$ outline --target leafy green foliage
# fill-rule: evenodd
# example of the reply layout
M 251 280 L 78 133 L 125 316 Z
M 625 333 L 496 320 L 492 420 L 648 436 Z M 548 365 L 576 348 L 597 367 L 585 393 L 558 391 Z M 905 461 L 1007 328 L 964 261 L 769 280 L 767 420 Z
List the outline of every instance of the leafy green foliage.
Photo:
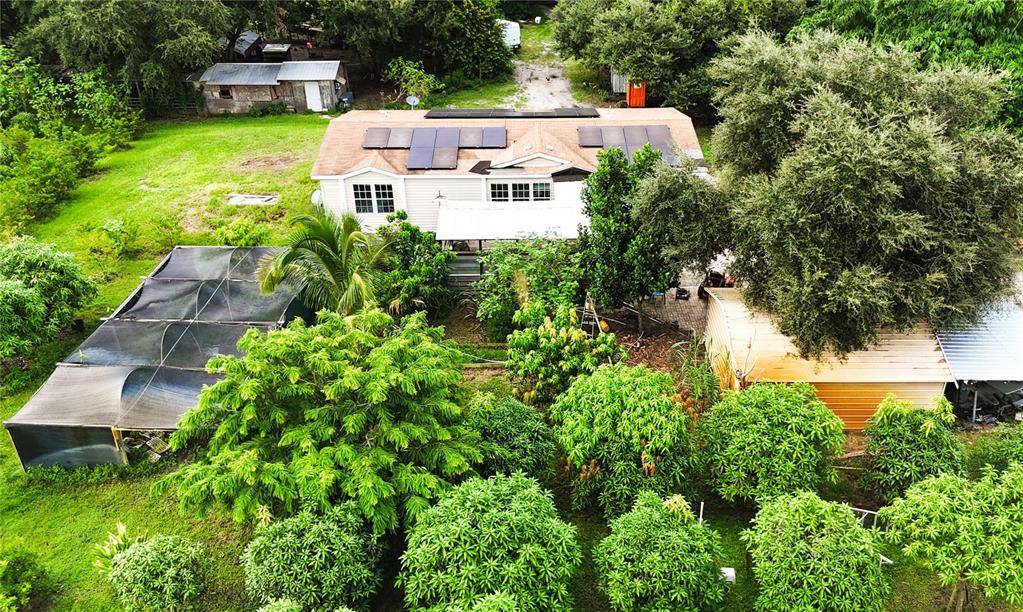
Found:
M 485 476 L 521 472 L 539 479 L 550 476 L 557 449 L 554 433 L 537 410 L 511 397 L 498 400 L 493 393 L 478 393 L 467 408 L 467 425 L 478 432 L 482 440 L 483 461 L 479 471 Z
M 389 223 L 378 228 L 377 232 L 389 246 L 390 255 L 383 264 L 389 268 L 383 279 L 380 294 L 380 303 L 393 312 L 406 313 L 421 310 L 436 312 L 448 304 L 452 298 L 452 293 L 445 285 L 450 268 L 450 263 L 456 256 L 454 252 L 441 246 L 432 232 L 424 232 L 417 226 L 407 221 L 407 213 L 402 210 L 388 216 Z
M 15 548 L 0 551 L 0 611 L 7 612 L 14 612 L 21 609 L 31 609 L 30 605 L 40 597 L 46 594 L 52 587 L 49 580 L 35 555 L 24 550 Z
M 582 558 L 574 527 L 559 520 L 551 494 L 541 488 L 537 482 L 520 474 L 510 476 L 498 475 L 486 480 L 472 479 L 456 487 L 433 507 L 425 511 L 410 529 L 398 584 L 404 589 L 406 606 L 411 609 L 451 607 L 490 610 L 481 598 L 501 595 L 487 604 L 503 604 L 496 609 L 514 609 L 523 611 L 568 610 L 572 606 L 567 584 Z
M 219 244 L 227 246 L 248 247 L 260 246 L 266 244 L 270 238 L 270 229 L 264 224 L 254 221 L 247 217 L 238 217 L 218 227 L 215 232 L 215 236 Z
M 207 369 L 224 374 L 224 379 L 201 392 L 198 406 L 185 414 L 170 441 L 174 450 L 208 438 L 208 444 L 195 461 L 154 483 L 155 494 L 176 493 L 184 510 L 201 513 L 215 507 L 229 508 L 236 520 L 250 520 L 265 514 L 291 514 L 301 503 L 324 512 L 336 502 L 351 498 L 379 533 L 397 528 L 400 514 L 414 518 L 448 487 L 450 479 L 466 473 L 481 459 L 477 435 L 462 425 L 462 410 L 454 400 L 462 374 L 459 356 L 443 339 L 442 329 L 428 326 L 422 313 L 407 317 L 397 330 L 388 315 L 376 311 L 348 318 L 322 311 L 315 327 L 296 320 L 285 328 L 263 333 L 251 329 L 238 343 L 245 357 L 219 356 L 211 360 Z
M 196 600 L 206 590 L 206 575 L 208 571 L 208 561 L 202 549 L 182 537 L 161 534 L 135 543 L 114 557 L 108 578 L 122 605 L 128 610 L 180 610 Z
M 43 243 L 31 238 L 21 237 L 0 246 L 0 277 L 19 281 L 26 287 L 37 292 L 41 297 L 46 308 L 44 330 L 45 334 L 51 337 L 72 322 L 77 311 L 90 304 L 97 294 L 95 282 L 87 276 L 71 254 L 59 251 L 54 245 Z
M 1000 475 L 990 469 L 978 482 L 953 474 L 944 474 L 926 479 L 909 487 L 904 496 L 879 512 L 879 518 L 887 528 L 887 536 L 890 541 L 901 546 L 905 554 L 937 573 L 943 586 L 956 585 L 952 601 L 957 601 L 960 608 L 968 596 L 969 585 L 982 588 L 986 595 L 1017 603 L 1023 601 L 1023 533 L 1018 527 L 1023 511 L 1023 465 L 1015 464 Z
M 942 473 L 962 474 L 965 462 L 964 448 L 953 430 L 954 418 L 951 404 L 944 398 L 937 398 L 931 410 L 915 407 L 910 401 L 900 400 L 890 393 L 881 403 L 864 432 L 867 439 L 866 451 L 871 461 L 863 474 L 864 482 L 875 491 L 890 499 L 902 494 L 908 486 L 927 477 Z
M 829 351 L 841 354 L 869 346 L 881 328 L 907 329 L 923 318 L 940 327 L 969 319 L 1006 290 L 1017 267 L 1017 242 L 1023 223 L 1023 141 L 995 125 L 1004 91 L 998 77 L 982 70 L 958 67 L 917 69 L 917 56 L 897 48 L 881 48 L 826 32 L 799 36 L 785 45 L 774 41 L 762 31 L 741 36 L 730 55 L 715 60 L 715 71 L 722 84 L 715 95 L 724 121 L 714 131 L 714 150 L 728 196 L 732 236 L 721 236 L 721 250 L 730 249 L 736 258 L 730 272 L 744 281 L 746 302 L 777 315 L 780 330 L 790 337 L 803 355 L 817 356 Z
M 703 413 L 719 401 L 721 397 L 721 383 L 716 373 L 708 360 L 702 357 L 700 353 L 703 341 L 692 340 L 686 345 L 678 348 L 679 364 L 676 371 L 676 379 L 682 387 L 682 393 L 687 409 L 696 413 Z
M 983 435 L 974 441 L 967 450 L 967 461 L 971 475 L 979 475 L 984 465 L 989 465 L 999 472 L 1003 471 L 1011 464 L 1015 462 L 1023 463 L 1023 426 L 1008 424 L 1001 424 L 992 433 Z
M 691 420 L 683 408 L 671 399 L 675 386 L 669 374 L 651 371 L 644 366 L 632 367 L 618 364 L 600 366 L 592 374 L 579 376 L 550 408 L 550 417 L 555 424 L 559 442 L 566 455 L 568 470 L 577 470 L 573 493 L 578 504 L 595 491 L 606 516 L 613 517 L 628 511 L 639 491 L 652 491 L 663 497 L 682 491 L 697 465 L 695 449 L 689 431 Z
M 133 219 L 115 218 L 110 218 L 99 228 L 110 247 L 111 252 L 117 257 L 123 257 L 139 252 L 139 230 L 138 225 Z
M 684 498 L 676 496 L 663 500 L 654 493 L 641 492 L 633 509 L 610 523 L 611 535 L 601 541 L 594 552 L 594 561 L 601 575 L 601 587 L 607 594 L 615 610 L 626 612 L 642 610 L 701 610 L 719 608 L 726 592 L 717 561 L 722 554 L 719 535 L 711 529 L 699 523 Z
M 37 137 L 17 128 L 7 128 L 1 136 L 5 142 L 1 146 L 9 150 L 7 164 L 0 160 L 0 236 L 14 234 L 32 221 L 43 219 L 53 214 L 61 203 L 66 200 L 78 182 L 83 158 L 90 161 L 95 155 L 87 152 L 83 156 L 77 140 L 63 140 L 51 137 Z
M 361 604 L 380 587 L 381 575 L 377 565 L 382 551 L 376 537 L 369 534 L 362 513 L 353 502 L 336 505 L 320 517 L 308 511 L 258 527 L 253 539 L 247 546 L 241 558 L 249 594 L 254 600 L 266 603 L 281 599 L 293 602 L 301 609 L 332 609 L 345 604 Z
M 491 79 L 508 73 L 511 68 L 511 50 L 504 44 L 503 27 L 497 22 L 502 16 L 496 0 L 462 0 L 461 2 L 449 3 L 445 25 L 449 36 L 445 49 L 444 60 L 447 72 L 459 72 L 470 78 L 480 81 Z
M 782 495 L 765 502 L 742 537 L 749 549 L 760 590 L 755 609 L 764 611 L 785 610 L 814 610 L 829 611 L 850 610 L 879 611 L 884 609 L 890 589 L 880 563 L 878 543 L 874 533 L 863 527 L 848 506 L 822 500 L 813 492 L 800 492 L 793 495 Z
M 579 328 L 574 309 L 560 308 L 554 320 L 547 316 L 539 326 L 513 331 L 508 337 L 508 354 L 507 367 L 518 382 L 517 391 L 525 402 L 542 406 L 549 405 L 559 395 L 566 390 L 578 375 L 592 373 L 599 365 L 616 363 L 627 359 L 627 350 L 618 344 L 614 334 L 600 332 L 595 339 Z
M 444 84 L 438 79 L 424 70 L 422 62 L 412 61 L 399 57 L 391 60 L 383 74 L 383 78 L 395 86 L 396 93 L 395 102 L 403 101 L 408 96 L 414 96 L 422 100 L 432 94 L 444 90 Z
M 660 228 L 655 232 L 642 231 L 632 212 L 632 203 L 637 183 L 652 172 L 660 158 L 660 152 L 645 145 L 635 152 L 631 164 L 622 149 L 612 148 L 598 152 L 598 168 L 587 177 L 583 192 L 584 211 L 589 218 L 589 228 L 581 228 L 579 239 L 583 266 L 591 281 L 589 291 L 599 304 L 616 308 L 629 301 L 643 299 L 653 290 L 665 290 L 673 282 L 675 274 L 665 265 L 662 257 L 664 232 Z
M 481 256 L 485 273 L 476 286 L 478 300 L 476 316 L 484 325 L 492 339 L 503 340 L 515 327 L 513 318 L 516 311 L 528 303 L 540 308 L 540 312 L 556 312 L 559 306 L 575 304 L 579 289 L 579 256 L 567 241 L 538 239 L 499 242 Z
M 385 255 L 385 246 L 375 235 L 362 232 L 358 217 L 347 212 L 339 220 L 319 210 L 314 216 L 300 215 L 291 220 L 294 228 L 287 240 L 287 245 L 273 256 L 260 262 L 259 275 L 262 291 L 270 293 L 283 283 L 302 288 L 299 295 L 303 303 L 315 311 L 326 309 L 345 314 L 353 314 L 376 305 L 376 292 L 382 281 L 382 265 Z
M 761 503 L 768 498 L 801 490 L 815 490 L 822 482 L 834 482 L 837 476 L 832 461 L 841 453 L 845 439 L 842 422 L 824 403 L 817 399 L 814 388 L 805 382 L 789 385 L 763 382 L 755 384 L 739 392 L 729 392 L 700 419 L 698 433 L 716 492 L 727 500 L 748 499 Z
M 276 599 L 260 607 L 257 612 L 304 612 L 304 609 L 302 605 L 291 600 L 285 599 Z
M 37 291 L 27 288 L 20 280 L 12 280 L 0 277 L 0 360 L 27 354 L 43 337 L 42 331 L 46 324 L 46 307 L 42 298 Z
M 920 54 L 920 62 L 925 65 L 963 65 L 986 68 L 1004 72 L 1008 92 L 1004 116 L 1018 126 L 1023 124 L 1023 103 L 1020 99 L 1023 91 L 1023 34 L 1018 26 L 1022 14 L 1016 2 L 878 2 L 867 0 L 823 0 L 811 14 L 807 14 L 798 28 L 806 30 L 826 29 L 855 36 L 879 45 L 891 43 Z
M 93 564 L 101 575 L 109 579 L 114 567 L 114 560 L 117 555 L 126 551 L 132 546 L 144 540 L 143 536 L 128 537 L 127 528 L 124 523 L 118 522 L 114 532 L 108 532 L 105 542 L 94 545 L 95 553 Z

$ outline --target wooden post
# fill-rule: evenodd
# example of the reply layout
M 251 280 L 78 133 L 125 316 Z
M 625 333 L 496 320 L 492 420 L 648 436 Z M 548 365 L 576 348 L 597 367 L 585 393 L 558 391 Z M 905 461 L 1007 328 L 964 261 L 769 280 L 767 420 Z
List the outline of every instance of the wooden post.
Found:
M 111 430 L 115 448 L 120 456 L 123 465 L 128 465 L 128 460 L 127 455 L 122 443 L 120 430 L 115 427 L 111 427 Z

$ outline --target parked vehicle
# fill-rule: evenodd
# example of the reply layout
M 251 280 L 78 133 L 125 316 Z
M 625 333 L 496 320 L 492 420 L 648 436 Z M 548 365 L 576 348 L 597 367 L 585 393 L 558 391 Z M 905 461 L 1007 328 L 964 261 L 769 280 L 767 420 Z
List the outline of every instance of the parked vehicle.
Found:
M 513 50 L 518 50 L 521 46 L 521 31 L 520 24 L 516 22 L 507 20 L 496 20 L 503 26 L 504 32 L 504 41 L 507 46 Z

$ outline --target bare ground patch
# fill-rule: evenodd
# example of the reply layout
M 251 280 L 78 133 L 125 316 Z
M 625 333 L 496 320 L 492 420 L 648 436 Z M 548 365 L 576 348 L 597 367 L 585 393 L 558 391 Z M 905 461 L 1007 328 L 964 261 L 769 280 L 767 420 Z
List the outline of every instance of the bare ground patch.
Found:
M 247 171 L 268 170 L 277 171 L 289 169 L 302 160 L 299 157 L 286 155 L 278 156 L 265 155 L 243 159 L 238 165 L 240 169 Z

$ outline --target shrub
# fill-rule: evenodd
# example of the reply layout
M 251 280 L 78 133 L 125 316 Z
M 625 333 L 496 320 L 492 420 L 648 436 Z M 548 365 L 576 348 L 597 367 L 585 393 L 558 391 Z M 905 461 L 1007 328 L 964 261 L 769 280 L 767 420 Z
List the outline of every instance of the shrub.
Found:
M 197 599 L 205 590 L 205 576 L 207 568 L 207 559 L 202 549 L 182 537 L 170 535 L 157 535 L 133 544 L 126 550 L 113 558 L 112 567 L 108 577 L 122 605 L 129 610 L 172 610 L 181 609 Z
M 716 491 L 724 498 L 730 501 L 740 498 L 761 501 L 771 496 L 803 490 L 815 490 L 821 482 L 834 482 L 837 476 L 832 462 L 842 450 L 845 438 L 841 421 L 817 397 L 813 387 L 805 382 L 788 385 L 773 383 L 757 383 L 742 391 L 726 393 L 723 399 L 701 418 L 698 434 Z
M 1001 472 L 1014 462 L 1023 463 L 1023 426 L 1016 424 L 1000 424 L 992 433 L 983 435 L 975 439 L 966 450 L 968 467 L 968 471 L 971 477 L 980 477 L 983 473 L 983 467 L 989 465 L 997 472 Z
M 874 533 L 863 527 L 848 506 L 822 500 L 813 492 L 801 492 L 794 495 L 780 495 L 763 503 L 752 524 L 741 536 L 750 551 L 754 575 L 760 588 L 755 609 L 764 611 L 787 610 L 864 610 L 883 610 L 890 589 L 881 566 L 878 548 Z
M 481 393 L 474 398 L 468 409 L 467 425 L 479 432 L 483 441 L 483 462 L 479 470 L 485 477 L 496 474 L 511 474 L 520 471 L 539 479 L 549 476 L 557 449 L 553 430 L 547 424 L 541 414 L 534 409 L 513 398 L 498 399 L 491 393 Z
M 216 239 L 222 246 L 251 247 L 264 245 L 270 238 L 270 229 L 264 225 L 245 217 L 239 217 L 218 227 L 215 232 Z
M 263 110 L 266 115 L 271 116 L 278 116 L 284 114 L 286 111 L 286 105 L 282 102 L 278 101 L 276 102 L 272 102 L 266 105 Z
M 376 591 L 380 584 L 381 576 L 377 566 L 382 551 L 377 538 L 369 533 L 363 517 L 353 502 L 336 505 L 320 517 L 306 510 L 290 518 L 279 520 L 258 528 L 253 539 L 246 548 L 241 559 L 246 578 L 247 591 L 254 600 L 269 603 L 277 599 L 289 600 L 302 608 L 333 609 L 341 605 L 361 603 Z
M 626 612 L 642 610 L 703 610 L 718 607 L 724 599 L 724 584 L 717 561 L 722 553 L 719 535 L 708 527 L 699 523 L 685 500 L 678 495 L 664 500 L 650 492 L 641 492 L 633 509 L 610 523 L 611 535 L 601 541 L 594 551 L 594 560 L 601 577 L 601 588 L 608 596 L 615 610 Z
M 128 255 L 135 254 L 138 250 L 139 227 L 137 223 L 131 219 L 126 220 L 122 218 L 110 218 L 105 221 L 100 230 L 114 255 L 119 258 Z
M 408 533 L 408 544 L 397 583 L 404 588 L 406 606 L 411 609 L 455 607 L 473 609 L 491 609 L 480 605 L 483 598 L 501 595 L 490 602 L 509 610 L 510 599 L 518 611 L 570 610 L 571 600 L 567 584 L 582 559 L 574 527 L 559 520 L 551 495 L 530 478 L 516 474 L 511 476 L 498 475 L 487 480 L 471 479 L 456 487 L 433 507 L 424 512 Z
M 561 308 L 554 320 L 546 316 L 538 326 L 514 331 L 508 336 L 508 354 L 507 367 L 518 381 L 518 391 L 525 402 L 540 405 L 547 405 L 565 390 L 578 375 L 592 373 L 598 366 L 623 361 L 627 358 L 627 350 L 618 344 L 614 334 L 600 333 L 593 339 L 577 325 L 577 317 L 573 309 Z
M 899 400 L 890 393 L 881 403 L 864 432 L 867 439 L 866 451 L 871 460 L 863 476 L 864 485 L 889 499 L 899 496 L 908 486 L 929 476 L 945 472 L 962 474 L 965 462 L 964 448 L 952 428 L 955 419 L 951 404 L 943 398 L 937 398 L 933 410 L 915 407 L 910 401 Z
M 24 237 L 0 246 L 0 276 L 20 281 L 27 287 L 35 290 L 42 298 L 46 307 L 46 333 L 51 335 L 70 324 L 78 310 L 90 304 L 97 294 L 96 284 L 85 275 L 81 267 L 71 254 L 58 251 L 55 246 L 37 241 L 31 238 Z
M 959 475 L 944 473 L 911 485 L 904 496 L 881 510 L 878 517 L 887 528 L 887 537 L 892 543 L 900 545 L 904 554 L 938 574 L 941 584 L 955 586 L 949 602 L 960 611 L 968 598 L 970 585 L 980 587 L 988 597 L 1000 598 L 1016 604 L 1023 601 L 1023 532 L 1018 527 L 1023 512 L 1023 464 L 1013 464 L 1000 475 L 989 467 L 980 480 L 971 481 Z
M 714 369 L 708 361 L 700 358 L 700 348 L 704 342 L 694 341 L 683 347 L 678 348 L 679 364 L 676 371 L 676 377 L 682 387 L 682 396 L 688 410 L 694 413 L 701 413 L 706 411 L 721 399 L 721 383 Z
M 257 612 L 304 612 L 303 606 L 288 599 L 276 599 L 260 607 Z
M 74 143 L 54 138 L 33 138 L 26 142 L 23 150 L 17 153 L 0 180 L 0 229 L 12 235 L 29 222 L 47 217 L 55 211 L 58 205 L 66 199 L 77 184 L 80 172 L 81 158 L 89 158 L 88 154 L 78 152 Z
M 24 355 L 42 339 L 46 322 L 46 306 L 38 292 L 25 286 L 20 280 L 12 280 L 0 277 L 0 360 L 13 357 Z
M 485 273 L 476 286 L 478 293 L 477 316 L 494 340 L 503 340 L 515 327 L 513 317 L 517 309 L 528 302 L 543 306 L 548 313 L 556 312 L 559 306 L 574 304 L 579 290 L 579 256 L 570 244 L 561 240 L 533 239 L 529 240 L 500 242 L 481 256 Z
M 424 232 L 417 226 L 407 221 L 407 213 L 402 210 L 388 216 L 389 223 L 377 229 L 379 235 L 389 244 L 391 254 L 386 263 L 389 269 L 384 279 L 380 297 L 381 305 L 392 311 L 400 314 L 421 310 L 436 312 L 449 304 L 453 294 L 445 285 L 450 268 L 450 263 L 456 256 L 453 251 L 441 247 L 432 232 Z
M 247 116 L 251 118 L 258 118 L 263 116 L 263 107 L 259 105 L 255 105 L 250 106 L 246 112 Z
M 644 366 L 634 367 L 618 364 L 602 366 L 591 374 L 578 377 L 550 409 L 559 442 L 567 457 L 566 470 L 578 469 L 573 493 L 577 506 L 592 493 L 597 493 L 606 517 L 614 517 L 627 511 L 640 491 L 652 491 L 663 497 L 685 490 L 688 477 L 698 466 L 689 430 L 691 421 L 685 411 L 669 397 L 675 389 L 670 375 L 649 370 Z
M 90 132 L 101 137 L 106 145 L 116 148 L 123 148 L 138 135 L 141 125 L 141 113 L 130 108 L 126 102 L 129 95 L 126 85 L 111 80 L 102 69 L 73 75 L 71 84 L 74 91 L 74 112 Z
M 13 612 L 20 609 L 26 609 L 32 601 L 47 593 L 51 588 L 50 583 L 42 567 L 34 554 L 24 550 L 18 548 L 0 551 L 0 610 Z

